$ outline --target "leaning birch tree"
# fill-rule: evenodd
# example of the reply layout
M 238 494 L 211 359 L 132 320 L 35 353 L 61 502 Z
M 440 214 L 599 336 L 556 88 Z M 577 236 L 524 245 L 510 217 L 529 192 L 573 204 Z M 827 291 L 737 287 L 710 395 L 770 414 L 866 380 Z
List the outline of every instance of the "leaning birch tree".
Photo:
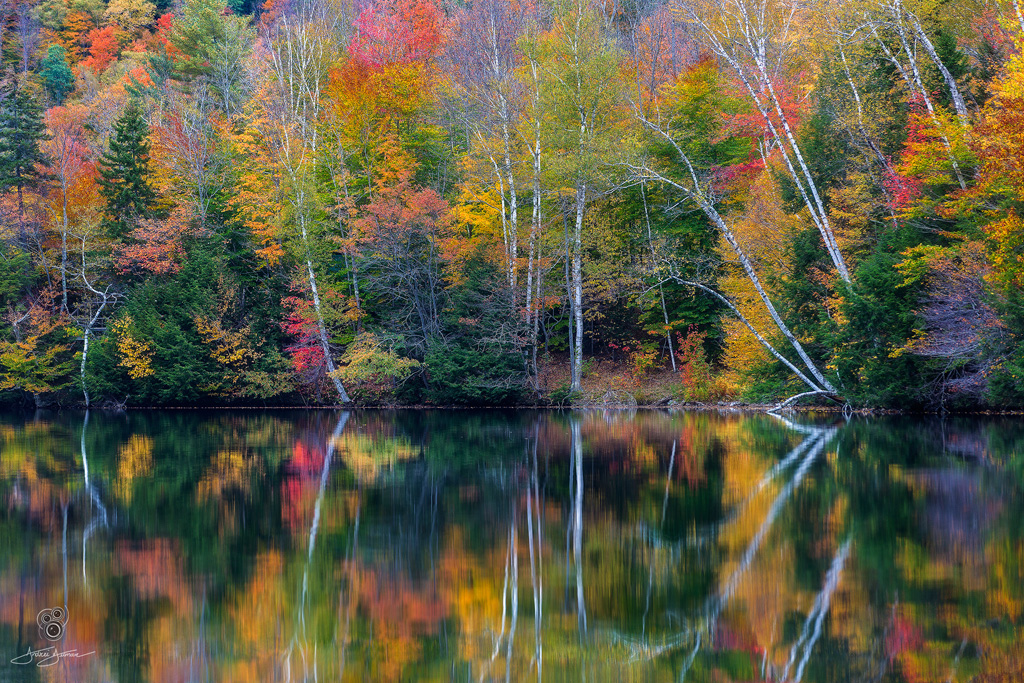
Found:
M 351 401 L 338 375 L 324 317 L 314 260 L 314 231 L 318 228 L 323 212 L 315 192 L 316 164 L 321 145 L 319 124 L 323 108 L 322 89 L 338 49 L 335 24 L 339 14 L 325 10 L 314 0 L 297 3 L 292 12 L 282 16 L 268 29 L 265 37 L 268 95 L 264 137 L 271 148 L 286 183 L 285 191 L 293 237 L 297 238 L 299 257 L 303 264 L 315 315 L 318 337 L 327 371 L 342 402 Z
M 786 169 L 798 192 L 811 220 L 819 232 L 827 252 L 840 278 L 848 285 L 852 282 L 851 275 L 839 246 L 826 208 L 824 195 L 813 175 L 783 103 L 778 84 L 785 79 L 784 67 L 793 59 L 796 34 L 794 23 L 802 6 L 793 0 L 689 0 L 679 5 L 683 18 L 697 28 L 703 44 L 726 66 L 733 71 L 763 121 L 769 139 L 780 152 Z
M 789 327 L 776 307 L 753 262 L 740 243 L 731 220 L 719 210 L 721 199 L 716 192 L 714 180 L 714 168 L 708 169 L 695 162 L 687 151 L 687 146 L 670 124 L 656 120 L 637 109 L 636 116 L 653 137 L 656 144 L 667 150 L 670 157 L 669 164 L 658 164 L 648 157 L 631 161 L 630 166 L 638 181 L 657 183 L 675 193 L 679 200 L 702 212 L 722 237 L 732 252 L 768 314 L 775 328 L 798 358 L 796 362 L 792 361 L 769 341 L 769 334 L 756 328 L 730 299 L 704 282 L 685 277 L 675 263 L 667 263 L 662 270 L 663 277 L 694 288 L 712 296 L 726 305 L 753 334 L 758 341 L 774 357 L 786 366 L 810 390 L 801 395 L 838 395 L 838 390 L 826 377 L 804 348 L 800 340 Z

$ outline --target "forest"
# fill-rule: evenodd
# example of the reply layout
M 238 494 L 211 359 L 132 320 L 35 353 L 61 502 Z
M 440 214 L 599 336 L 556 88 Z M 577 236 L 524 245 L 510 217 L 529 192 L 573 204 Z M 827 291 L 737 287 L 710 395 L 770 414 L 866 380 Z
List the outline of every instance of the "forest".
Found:
M 772 401 L 929 410 L 997 409 L 1024 406 L 1024 13 L 1018 0 L 269 0 L 0 0 L 0 403 L 39 407 L 363 404 L 496 405 Z

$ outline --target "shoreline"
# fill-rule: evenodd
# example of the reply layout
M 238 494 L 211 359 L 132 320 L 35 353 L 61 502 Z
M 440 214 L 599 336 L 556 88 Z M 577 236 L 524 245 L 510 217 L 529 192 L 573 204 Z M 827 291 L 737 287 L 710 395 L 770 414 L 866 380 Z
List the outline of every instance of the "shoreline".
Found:
M 674 404 L 628 404 L 542 405 L 530 404 L 508 405 L 488 405 L 372 404 L 347 404 L 242 406 L 224 405 L 94 407 L 87 410 L 111 413 L 141 411 L 301 411 L 323 410 L 378 411 L 548 411 L 637 410 L 667 412 L 720 412 L 756 414 L 777 412 L 802 413 L 827 413 L 869 416 L 912 416 L 916 415 L 945 416 L 1024 416 L 1024 409 L 1013 408 L 1003 409 L 911 410 L 887 408 L 846 408 L 833 405 L 805 405 L 780 407 L 774 403 L 750 403 L 732 402 L 710 403 L 681 402 Z M 43 411 L 55 413 L 86 412 L 84 407 L 48 408 L 13 407 L 0 407 L 5 412 L 28 412 Z

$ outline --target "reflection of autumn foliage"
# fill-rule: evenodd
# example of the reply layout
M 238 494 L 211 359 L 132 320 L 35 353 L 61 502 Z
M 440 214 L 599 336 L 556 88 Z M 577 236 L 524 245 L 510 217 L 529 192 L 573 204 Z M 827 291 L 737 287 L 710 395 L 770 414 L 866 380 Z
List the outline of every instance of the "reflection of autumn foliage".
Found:
M 118 455 L 118 467 L 117 490 L 121 498 L 126 501 L 130 501 L 132 497 L 133 487 L 135 479 L 148 476 L 153 468 L 153 439 L 142 435 L 133 435 L 128 442 L 120 447 Z
M 247 492 L 253 478 L 259 475 L 262 469 L 262 462 L 259 458 L 249 455 L 239 450 L 229 449 L 220 451 L 212 460 L 197 487 L 197 496 L 200 501 L 210 498 L 218 499 L 224 496 L 229 491 Z
M 300 440 L 293 445 L 291 458 L 286 461 L 284 469 L 285 474 L 281 482 L 281 514 L 284 525 L 291 531 L 297 531 L 308 527 L 312 515 L 313 503 L 317 488 L 317 480 L 322 469 L 325 452 L 323 445 L 319 443 L 310 444 Z
M 372 625 L 375 678 L 379 680 L 402 680 L 405 667 L 421 655 L 422 649 L 421 638 L 435 634 L 448 612 L 439 596 L 434 591 L 430 582 L 419 588 L 415 587 L 406 576 L 390 576 L 375 568 L 364 568 L 360 570 L 359 589 L 360 608 L 365 611 Z
M 168 599 L 178 613 L 187 614 L 193 604 L 192 587 L 186 580 L 180 563 L 181 551 L 173 540 L 160 538 L 138 542 L 126 542 L 119 544 L 117 549 L 120 567 L 132 580 L 132 585 L 138 597 L 145 600 Z

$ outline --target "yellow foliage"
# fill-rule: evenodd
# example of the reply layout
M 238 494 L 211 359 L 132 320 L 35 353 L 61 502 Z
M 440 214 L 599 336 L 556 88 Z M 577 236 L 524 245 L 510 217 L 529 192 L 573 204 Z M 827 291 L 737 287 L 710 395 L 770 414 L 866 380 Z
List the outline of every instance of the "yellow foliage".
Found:
M 127 368 L 129 376 L 133 379 L 137 379 L 153 375 L 155 372 L 151 366 L 153 353 L 152 345 L 148 342 L 137 339 L 134 335 L 133 327 L 134 322 L 131 316 L 127 316 L 111 324 L 111 329 L 117 341 L 117 348 L 121 359 L 117 366 Z
M 148 475 L 152 471 L 153 463 L 152 455 L 153 447 L 153 441 L 148 437 L 141 435 L 133 435 L 128 442 L 120 447 L 118 457 L 118 476 L 116 489 L 121 499 L 127 502 L 131 500 L 132 490 L 132 484 L 135 478 Z
M 237 369 L 258 358 L 259 354 L 249 348 L 246 338 L 250 329 L 246 327 L 236 332 L 224 329 L 219 320 L 209 318 L 201 315 L 194 320 L 197 330 L 210 349 L 211 358 L 222 365 Z

